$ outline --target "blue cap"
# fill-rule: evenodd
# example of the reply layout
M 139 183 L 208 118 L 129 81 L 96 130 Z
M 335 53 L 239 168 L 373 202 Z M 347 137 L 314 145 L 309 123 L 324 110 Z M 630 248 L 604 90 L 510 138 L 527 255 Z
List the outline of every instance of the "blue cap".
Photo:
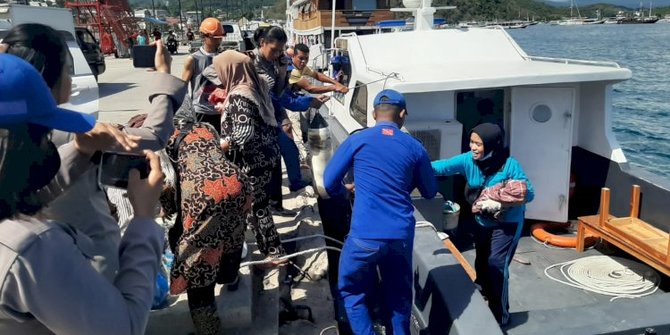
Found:
M 57 107 L 56 102 L 44 80 L 34 67 L 20 58 L 7 54 L 0 54 L 0 127 L 27 123 L 40 125 L 48 128 L 77 133 L 86 132 L 92 129 L 96 122 L 95 116 L 64 109 Z
M 373 103 L 373 107 L 376 107 L 381 104 L 386 104 L 398 106 L 402 109 L 406 109 L 406 104 L 404 96 L 401 93 L 391 89 L 385 89 L 378 93 L 375 98 Z

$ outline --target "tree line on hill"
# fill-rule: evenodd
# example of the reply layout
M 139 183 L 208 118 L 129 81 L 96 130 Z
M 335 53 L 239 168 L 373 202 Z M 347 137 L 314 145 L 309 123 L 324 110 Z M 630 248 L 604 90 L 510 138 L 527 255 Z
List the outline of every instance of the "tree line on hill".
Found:
M 457 8 L 453 10 L 437 10 L 436 17 L 446 18 L 450 24 L 464 21 L 525 20 L 550 21 L 570 16 L 570 8 L 566 6 L 556 6 L 534 0 L 433 0 L 433 6 L 455 5 Z M 249 19 L 259 18 L 263 9 L 264 18 L 280 20 L 285 19 L 286 0 L 181 0 L 182 11 L 192 11 L 197 9 L 204 14 L 203 17 L 212 16 L 223 16 L 233 19 L 238 19 L 242 17 Z M 597 10 L 602 17 L 613 17 L 620 11 L 631 13 L 637 9 L 629 8 L 604 3 L 579 7 L 581 17 L 596 17 Z M 132 8 L 148 8 L 165 9 L 173 16 L 178 16 L 179 10 L 179 1 L 161 2 L 154 0 L 139 0 L 129 0 Z M 670 13 L 670 6 L 661 8 L 654 8 L 652 12 L 654 16 L 663 16 Z M 390 0 L 391 7 L 401 7 L 401 0 Z M 396 13 L 399 18 L 406 17 L 403 13 Z M 572 16 L 577 16 L 576 9 Z M 644 15 L 648 14 L 647 7 Z

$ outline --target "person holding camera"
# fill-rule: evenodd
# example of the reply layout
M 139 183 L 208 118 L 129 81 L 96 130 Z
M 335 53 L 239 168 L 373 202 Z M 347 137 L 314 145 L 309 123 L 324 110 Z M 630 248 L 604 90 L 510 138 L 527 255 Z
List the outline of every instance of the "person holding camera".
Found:
M 173 113 L 182 102 L 185 92 L 185 83 L 170 74 L 170 57 L 160 40 L 156 42 L 155 62 L 158 73 L 154 74 L 153 92 L 149 97 L 151 105 L 147 111 L 148 115 L 143 127 L 135 129 L 125 128 L 112 124 L 98 122 L 90 131 L 77 134 L 54 132 L 53 139 L 56 144 L 62 161 L 60 170 L 56 176 L 40 193 L 43 202 L 50 204 L 42 213 L 47 218 L 67 224 L 79 230 L 95 242 L 90 256 L 94 267 L 113 282 L 119 265 L 120 230 L 117 221 L 112 215 L 105 192 L 98 184 L 99 159 L 96 151 L 134 151 L 149 150 L 156 151 L 164 148 L 173 130 Z M 58 105 L 67 102 L 71 92 L 70 58 L 66 44 L 57 31 L 43 24 L 21 24 L 11 29 L 0 45 L 0 52 L 5 52 L 22 58 L 31 63 L 41 74 Z
M 60 170 L 61 156 L 50 138 L 52 129 L 81 134 L 92 130 L 95 124 L 95 117 L 59 108 L 49 88 L 35 68 L 16 56 L 0 53 L 0 168 L 0 334 L 143 334 L 149 315 L 158 263 L 163 247 L 164 231 L 153 222 L 153 213 L 162 185 L 163 176 L 158 158 L 151 152 L 145 152 L 151 170 L 147 178 L 141 179 L 138 170 L 131 170 L 128 189 L 135 216 L 118 249 L 119 269 L 113 284 L 95 270 L 90 263 L 94 242 L 86 235 L 66 224 L 46 219 L 42 212 L 46 205 L 39 191 L 49 184 Z

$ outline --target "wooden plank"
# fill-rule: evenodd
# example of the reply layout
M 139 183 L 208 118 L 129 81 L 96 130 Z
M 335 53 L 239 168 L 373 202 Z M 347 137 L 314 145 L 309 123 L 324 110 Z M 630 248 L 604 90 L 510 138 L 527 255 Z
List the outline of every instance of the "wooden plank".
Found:
M 602 228 L 604 226 L 606 222 L 609 217 L 610 197 L 610 189 L 608 188 L 602 188 L 601 191 L 601 198 L 599 216 L 599 224 Z
M 452 254 L 458 261 L 464 269 L 473 282 L 476 280 L 476 272 L 474 268 L 470 264 L 463 256 L 454 244 L 448 238 L 443 240 L 444 247 L 447 247 Z
M 618 219 L 613 219 L 608 222 L 608 226 L 615 232 L 619 234 L 628 240 L 632 244 L 662 260 L 666 259 L 667 253 L 667 242 L 669 237 L 668 234 L 650 225 L 643 221 L 636 218 L 620 218 Z
M 632 188 L 631 202 L 630 217 L 637 218 L 639 218 L 640 196 L 640 193 L 641 189 L 639 185 L 633 185 Z
M 575 248 L 577 252 L 581 252 L 580 253 L 584 251 L 585 239 L 585 225 L 587 225 L 580 220 L 579 221 L 579 222 L 577 230 L 577 234 L 576 239 L 577 239 L 576 246 Z

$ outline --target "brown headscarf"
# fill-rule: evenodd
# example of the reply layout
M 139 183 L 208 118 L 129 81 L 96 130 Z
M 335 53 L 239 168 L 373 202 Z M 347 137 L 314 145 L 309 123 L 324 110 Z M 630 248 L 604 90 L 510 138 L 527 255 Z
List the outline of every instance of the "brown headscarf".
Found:
M 213 62 L 213 66 L 217 73 L 222 84 L 221 89 L 225 90 L 230 98 L 231 95 L 239 95 L 248 98 L 258 105 L 261 117 L 268 125 L 277 126 L 274 110 L 267 86 L 264 81 L 260 80 L 254 68 L 252 60 L 246 55 L 237 51 L 232 50 L 228 50 L 214 57 Z

